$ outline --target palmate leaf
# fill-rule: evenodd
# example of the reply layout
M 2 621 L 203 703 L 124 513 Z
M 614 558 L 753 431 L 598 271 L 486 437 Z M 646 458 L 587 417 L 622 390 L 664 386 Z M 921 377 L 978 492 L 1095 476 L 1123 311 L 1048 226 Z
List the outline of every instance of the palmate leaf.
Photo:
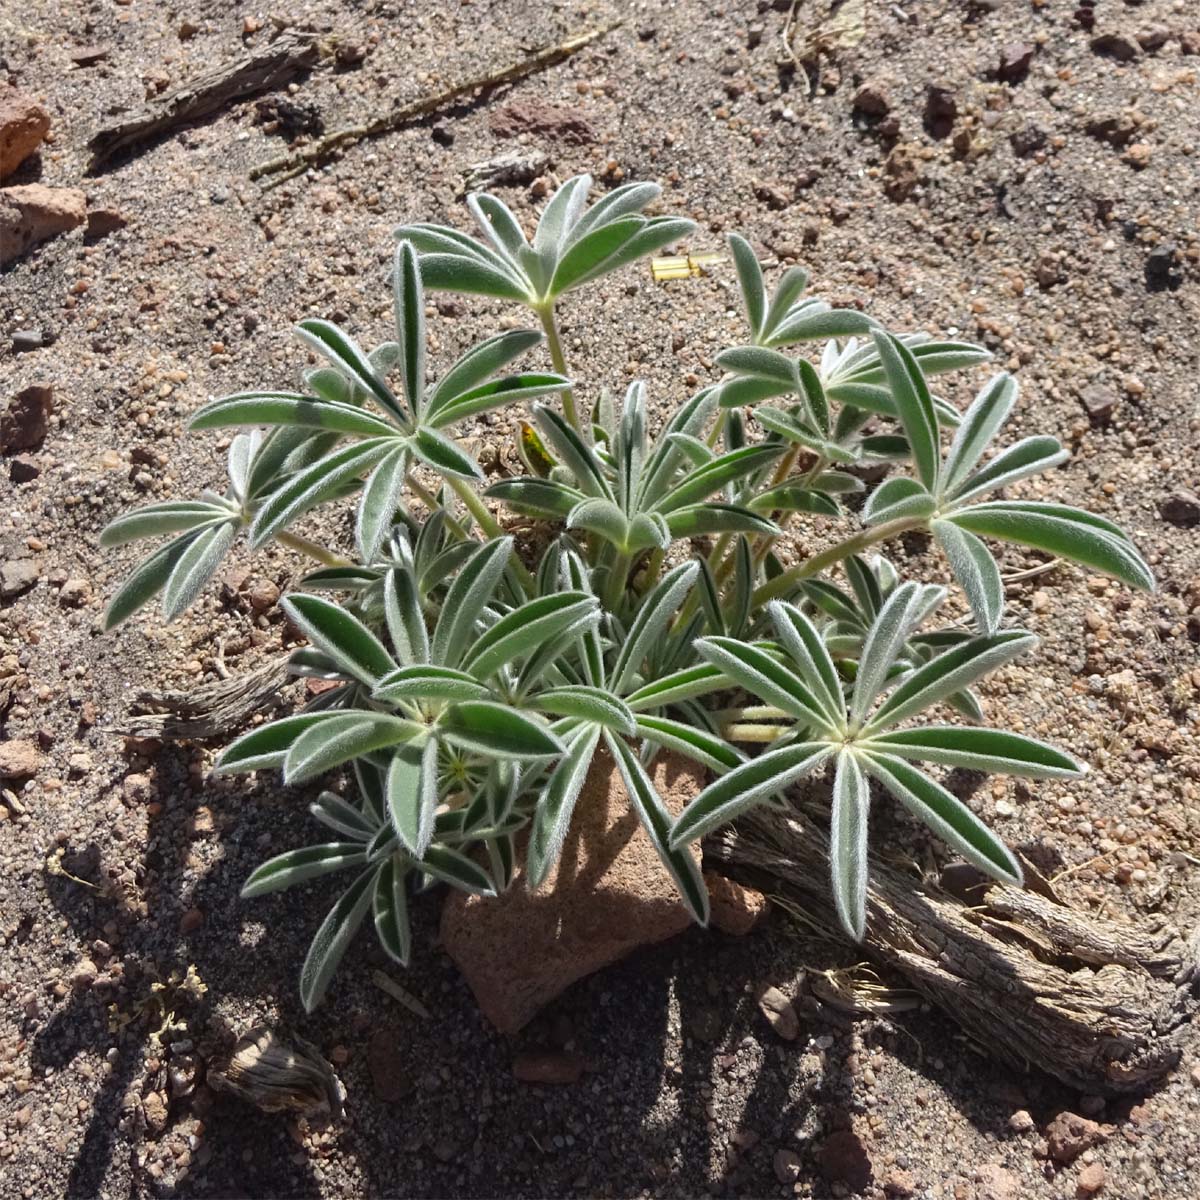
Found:
M 189 428 L 195 430 L 215 429 L 236 426 L 278 426 L 326 431 L 361 437 L 393 436 L 397 431 L 396 426 L 351 403 L 340 403 L 294 393 L 274 392 L 251 392 L 232 395 L 214 401 L 200 408 L 189 421 Z
M 937 420 L 931 396 L 920 367 L 910 350 L 895 336 L 878 331 L 874 336 L 875 346 L 884 370 L 900 421 L 910 444 L 918 477 L 929 491 L 936 493 L 940 466 Z
M 415 722 L 368 710 L 354 710 L 342 712 L 328 712 L 325 720 L 302 732 L 288 749 L 283 762 L 284 781 L 291 786 L 316 777 L 353 759 L 415 739 L 423 733 L 423 727 Z
M 241 517 L 235 517 L 222 523 L 203 529 L 192 539 L 174 564 L 163 592 L 163 613 L 165 621 L 173 620 L 192 604 L 212 577 L 232 546 L 241 527 Z
M 398 855 L 391 855 L 380 868 L 376 877 L 372 899 L 373 918 L 378 941 L 386 953 L 401 966 L 407 966 L 411 955 L 412 937 L 407 898 L 407 870 Z
M 386 803 L 391 826 L 404 847 L 418 860 L 424 857 L 432 841 L 438 800 L 438 742 L 431 737 L 421 741 L 415 740 L 398 748 L 389 760 L 385 784 Z
M 942 481 L 946 493 L 951 494 L 962 484 L 982 457 L 992 439 L 1007 419 L 1017 399 L 1018 391 L 1016 380 L 1006 372 L 993 377 L 977 396 L 964 415 L 945 459 Z
M 517 281 L 511 271 L 474 257 L 458 252 L 444 253 L 422 253 L 420 263 L 423 285 L 430 290 L 475 294 L 529 304 L 534 300 L 528 285 Z
M 512 538 L 501 538 L 484 544 L 475 551 L 462 568 L 447 592 L 435 630 L 431 650 L 432 660 L 442 665 L 457 666 L 474 638 L 476 626 L 504 573 L 512 550 Z
M 193 531 L 174 539 L 148 557 L 138 566 L 110 600 L 104 615 L 104 629 L 110 631 L 155 597 L 165 586 L 180 560 L 200 533 Z
M 571 380 L 558 374 L 543 372 L 532 372 L 512 375 L 490 381 L 449 399 L 427 418 L 428 428 L 441 429 L 495 409 L 556 392 L 571 386 Z
M 731 770 L 745 761 L 745 756 L 722 739 L 694 725 L 660 716 L 641 715 L 636 718 L 636 732 L 646 741 L 673 751 L 702 764 L 718 774 Z
M 1036 645 L 1037 637 L 1023 630 L 1009 630 L 977 638 L 947 649 L 903 679 L 883 704 L 874 712 L 864 728 L 864 732 L 876 731 L 908 719 L 968 687 L 977 680 Z
M 138 540 L 198 529 L 207 525 L 229 520 L 231 513 L 226 505 L 201 501 L 175 502 L 171 501 L 146 506 L 121 515 L 109 523 L 100 534 L 99 545 L 105 548 L 120 546 Z
M 736 270 L 745 313 L 753 341 L 757 343 L 762 334 L 766 319 L 767 299 L 762 270 L 755 253 L 748 242 L 738 234 L 730 233 L 726 238 Z
M 761 646 L 726 637 L 707 637 L 696 643 L 697 652 L 707 661 L 721 670 L 729 681 L 743 688 L 764 703 L 778 708 L 803 725 L 826 731 L 831 729 L 830 718 L 805 681 L 789 667 Z
M 499 333 L 472 347 L 452 366 L 430 392 L 425 414 L 427 420 L 433 421 L 441 408 L 470 393 L 515 359 L 542 341 L 542 334 L 535 330 L 517 329 Z
M 375 467 L 362 490 L 356 518 L 355 537 L 360 558 L 367 564 L 374 562 L 382 544 L 391 527 L 401 496 L 409 461 L 408 447 L 401 443 L 388 453 Z
M 666 573 L 645 597 L 617 657 L 612 670 L 611 683 L 617 694 L 623 694 L 632 688 L 634 676 L 658 642 L 672 617 L 695 582 L 698 568 L 694 562 L 681 564 Z
M 444 702 L 490 698 L 489 689 L 472 675 L 453 668 L 423 664 L 404 666 L 381 677 L 372 693 L 372 698 L 393 705 L 425 701 Z
M 383 381 L 375 367 L 354 340 L 332 323 L 317 318 L 300 321 L 296 328 L 297 335 L 308 347 L 326 358 L 364 390 L 372 395 L 384 409 L 402 422 L 407 418 L 403 406 Z
M 584 685 L 566 685 L 547 689 L 531 699 L 530 706 L 537 711 L 560 717 L 570 717 L 632 736 L 637 728 L 633 712 L 624 701 L 599 687 Z
M 998 629 L 1004 606 L 1004 586 L 995 560 L 983 542 L 973 534 L 950 521 L 936 520 L 931 525 L 932 533 L 945 554 L 955 577 L 966 595 L 978 630 L 983 633 L 993 633 Z
M 599 607 L 594 597 L 581 592 L 566 591 L 553 595 L 536 598 L 514 609 L 476 639 L 463 658 L 463 669 L 481 680 L 490 677 L 513 661 L 526 658 L 538 650 L 540 646 L 568 628 L 581 632 L 584 623 L 596 623 L 600 617 Z
M 380 438 L 369 439 L 342 447 L 295 474 L 269 496 L 258 511 L 251 526 L 250 539 L 252 549 L 260 547 L 297 518 L 326 499 L 341 492 L 344 487 L 374 467 L 395 445 L 395 438 Z
M 422 286 L 417 253 L 411 242 L 402 241 L 398 244 L 394 258 L 393 275 L 394 314 L 399 350 L 398 359 L 405 398 L 413 418 L 420 420 L 424 406 L 426 375 L 425 359 L 426 345 L 424 290 Z

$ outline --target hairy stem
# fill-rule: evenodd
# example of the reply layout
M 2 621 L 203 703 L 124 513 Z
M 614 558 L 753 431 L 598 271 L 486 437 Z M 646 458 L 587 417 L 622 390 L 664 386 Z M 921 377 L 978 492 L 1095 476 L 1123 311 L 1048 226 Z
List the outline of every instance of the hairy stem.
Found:
M 610 567 L 601 598 L 606 609 L 610 612 L 614 612 L 618 606 L 625 590 L 631 556 L 627 553 L 618 551 Z
M 540 318 L 553 368 L 558 374 L 566 376 L 568 372 L 560 335 L 556 322 L 552 303 L 546 303 L 535 310 Z M 564 416 L 568 422 L 584 440 L 590 444 L 590 440 L 580 423 L 572 388 L 566 387 L 561 394 Z
M 925 524 L 925 518 L 898 518 L 872 528 L 863 530 L 796 565 L 758 588 L 753 595 L 752 604 L 757 607 L 786 592 L 796 583 L 813 577 L 839 562 L 873 545 Z
M 275 539 L 279 544 L 303 554 L 326 566 L 335 567 L 343 567 L 352 565 L 351 560 L 339 555 L 308 539 L 294 533 L 282 532 L 275 535 Z
M 406 477 L 405 481 L 416 497 L 421 500 L 432 513 L 442 507 L 434 495 L 410 473 Z M 468 536 L 467 532 L 460 523 L 451 514 L 446 513 L 446 524 L 452 535 L 459 540 L 465 540 Z
M 467 481 L 453 476 L 445 476 L 451 488 L 462 501 L 483 532 L 490 538 L 505 537 L 504 530 L 488 510 L 486 506 Z M 535 581 L 514 550 L 511 556 L 512 565 L 515 573 L 526 593 L 531 596 L 535 590 Z

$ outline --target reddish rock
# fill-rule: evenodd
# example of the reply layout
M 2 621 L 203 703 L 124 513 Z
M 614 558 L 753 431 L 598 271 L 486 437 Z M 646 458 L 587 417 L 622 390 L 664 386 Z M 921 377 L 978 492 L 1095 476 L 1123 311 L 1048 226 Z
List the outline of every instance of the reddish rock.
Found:
M 528 1052 L 517 1055 L 513 1061 L 513 1074 L 516 1079 L 526 1083 L 556 1085 L 568 1085 L 577 1083 L 583 1074 L 585 1064 L 583 1058 L 576 1054 L 561 1052 Z
M 882 84 L 875 82 L 866 82 L 856 94 L 853 101 L 853 109 L 867 116 L 880 117 L 887 115 L 891 108 L 891 102 L 887 91 Z
M 497 111 L 491 116 L 490 127 L 495 136 L 503 138 L 516 137 L 523 133 L 540 134 L 571 145 L 593 144 L 597 139 L 597 132 L 585 115 L 577 109 L 536 101 L 510 103 Z
M 760 990 L 758 997 L 759 1008 L 776 1034 L 785 1041 L 796 1041 L 800 1031 L 799 1020 L 791 1001 L 779 988 L 769 986 Z
M 205 924 L 205 915 L 201 909 L 193 907 L 185 911 L 180 921 L 180 933 L 188 934 L 198 930 Z
M 798 1154 L 793 1150 L 786 1148 L 781 1148 L 773 1155 L 773 1171 L 781 1184 L 790 1185 L 795 1183 L 799 1176 L 802 1163 Z
M 41 756 L 34 743 L 24 740 L 11 740 L 0 743 L 0 779 L 18 779 L 30 777 L 37 773 L 41 764 Z
M 1106 1181 L 1106 1173 L 1103 1164 L 1099 1162 L 1093 1162 L 1084 1167 L 1077 1178 L 1077 1195 L 1084 1197 L 1092 1196 L 1098 1193 L 1104 1188 Z
M 974 1173 L 975 1185 L 974 1200 L 1020 1200 L 1019 1181 L 1013 1173 L 998 1164 L 986 1164 Z
M 10 175 L 41 143 L 50 129 L 50 118 L 42 106 L 10 85 L 0 91 L 0 179 Z
M 610 754 L 601 746 L 577 803 L 561 858 L 539 891 L 530 893 L 521 871 L 508 891 L 496 898 L 452 892 L 445 903 L 441 924 L 442 944 L 463 974 L 485 1016 L 503 1033 L 514 1033 L 571 984 L 638 949 L 672 937 L 686 929 L 691 919 L 629 802 Z M 706 784 L 704 769 L 673 755 L 658 755 L 650 773 L 667 809 L 675 816 Z
M 12 396 L 0 417 L 0 452 L 7 454 L 37 448 L 46 436 L 49 418 L 53 410 L 53 390 L 50 386 L 30 385 Z
M 49 188 L 39 183 L 0 189 L 0 267 L 21 257 L 31 248 L 52 237 L 82 225 L 86 219 L 86 202 L 84 192 L 74 188 Z
M 710 899 L 711 909 L 710 924 L 722 932 L 734 936 L 743 936 L 751 932 L 764 918 L 770 907 L 767 897 L 757 890 L 746 887 L 727 877 L 711 871 L 705 871 L 704 876 Z
M 93 241 L 101 239 L 126 227 L 128 223 L 127 218 L 118 210 L 111 208 L 100 208 L 89 211 L 87 215 L 85 234 L 86 240 Z
M 1056 1163 L 1063 1166 L 1071 1164 L 1085 1151 L 1107 1139 L 1102 1127 L 1094 1121 L 1074 1113 L 1062 1111 L 1044 1129 L 1049 1156 Z
M 818 1161 L 822 1173 L 829 1182 L 843 1182 L 854 1192 L 864 1191 L 871 1184 L 873 1173 L 871 1161 L 859 1136 L 851 1129 L 835 1131 L 824 1141 L 818 1154 Z

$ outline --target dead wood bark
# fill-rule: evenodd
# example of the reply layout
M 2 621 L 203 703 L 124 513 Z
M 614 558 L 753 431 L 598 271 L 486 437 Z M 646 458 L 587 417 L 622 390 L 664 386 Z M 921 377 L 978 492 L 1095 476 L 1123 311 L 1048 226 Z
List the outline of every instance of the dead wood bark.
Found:
M 255 180 L 272 175 L 278 176 L 263 188 L 274 187 L 329 159 L 338 151 L 357 142 L 394 132 L 410 122 L 431 114 L 451 103 L 475 92 L 514 82 L 565 60 L 618 27 L 620 21 L 572 36 L 561 42 L 541 47 L 520 60 L 452 84 L 434 93 L 396 107 L 364 124 L 338 129 L 297 152 L 281 156 L 261 164 L 251 170 L 250 179 Z
M 876 964 L 901 974 L 911 986 L 947 1013 L 996 1058 L 1021 1068 L 1036 1066 L 1073 1087 L 1094 1095 L 1142 1091 L 1159 1081 L 1179 1060 L 1178 1033 L 1198 1007 L 1197 937 L 1187 940 L 1164 922 L 1144 929 L 1074 910 L 1038 892 L 991 884 L 969 895 L 969 904 L 872 855 L 865 952 Z M 705 845 L 707 859 L 714 857 L 788 908 L 797 909 L 823 936 L 843 941 L 828 882 L 828 840 L 823 830 L 805 816 L 760 808 Z
M 154 711 L 131 715 L 118 731 L 126 736 L 167 740 L 202 740 L 227 736 L 272 702 L 290 677 L 287 670 L 288 655 L 282 655 L 243 675 L 203 686 L 189 692 L 169 691 L 165 692 L 141 691 L 135 697 L 135 702 Z
M 87 144 L 93 155 L 88 170 L 94 171 L 117 152 L 138 142 L 165 134 L 183 125 L 214 113 L 229 104 L 264 90 L 276 88 L 313 67 L 318 62 L 319 48 L 314 35 L 296 32 L 282 34 L 269 46 L 255 50 L 234 61 L 222 64 L 190 80 L 183 86 L 151 101 L 142 109 L 95 133 Z

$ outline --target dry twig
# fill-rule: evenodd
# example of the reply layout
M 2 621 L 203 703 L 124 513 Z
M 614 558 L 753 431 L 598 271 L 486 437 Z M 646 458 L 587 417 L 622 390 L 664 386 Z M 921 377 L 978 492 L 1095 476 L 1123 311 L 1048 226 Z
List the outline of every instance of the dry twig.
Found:
M 1197 1009 L 1197 944 L 1163 924 L 1148 929 L 1076 911 L 1034 891 L 994 884 L 974 890 L 967 905 L 945 892 L 924 887 L 916 877 L 872 854 L 867 930 L 862 950 L 878 965 L 904 977 L 912 987 L 951 1016 L 992 1055 L 1019 1067 L 1034 1065 L 1072 1086 L 1093 1094 L 1129 1093 L 1155 1085 L 1179 1060 L 1178 1033 Z M 715 856 L 791 910 L 803 911 L 807 925 L 832 940 L 844 940 L 828 881 L 828 842 L 825 832 L 804 816 L 764 809 L 754 811 L 706 844 L 706 857 Z
M 117 152 L 138 142 L 156 137 L 217 111 L 229 103 L 284 84 L 313 67 L 319 59 L 319 47 L 313 35 L 291 31 L 282 35 L 267 47 L 255 50 L 232 62 L 220 65 L 193 79 L 183 86 L 151 101 L 142 109 L 95 133 L 87 144 L 93 155 L 88 170 L 93 172 Z
M 256 180 L 269 176 L 276 176 L 265 188 L 274 187 L 331 157 L 338 150 L 357 142 L 391 133 L 410 122 L 433 113 L 451 102 L 476 91 L 515 81 L 563 61 L 618 27 L 619 22 L 575 35 L 559 43 L 543 46 L 520 61 L 450 85 L 435 93 L 401 105 L 367 123 L 336 130 L 296 153 L 280 156 L 251 169 L 250 178 Z

